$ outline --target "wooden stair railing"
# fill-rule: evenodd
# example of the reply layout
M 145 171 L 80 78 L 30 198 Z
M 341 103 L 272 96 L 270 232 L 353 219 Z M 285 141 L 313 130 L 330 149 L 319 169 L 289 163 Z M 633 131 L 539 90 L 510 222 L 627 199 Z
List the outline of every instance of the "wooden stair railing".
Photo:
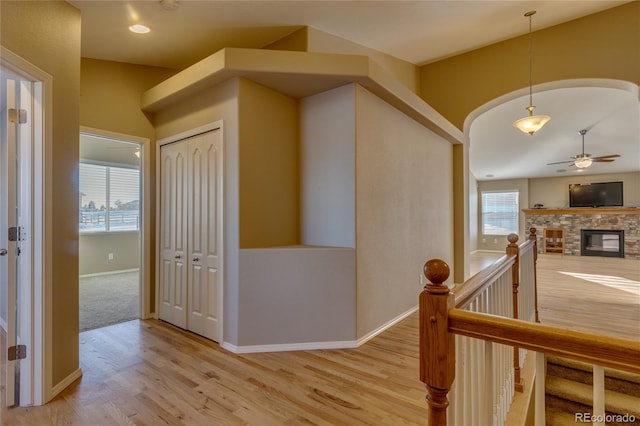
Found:
M 427 388 L 428 426 L 447 426 L 448 394 L 454 382 L 456 362 L 455 336 L 460 335 L 519 348 L 535 351 L 539 354 L 547 353 L 640 374 L 640 342 L 626 339 L 607 337 L 591 333 L 579 332 L 522 320 L 463 310 L 457 306 L 457 298 L 444 283 L 449 277 L 449 266 L 441 259 L 433 259 L 426 262 L 424 269 L 428 282 L 419 298 L 420 336 L 420 378 Z M 496 270 L 503 266 L 500 262 L 507 263 L 508 255 L 497 262 Z M 480 290 L 472 289 L 462 293 L 467 296 Z M 486 283 L 475 283 L 475 287 L 489 285 Z M 536 419 L 537 424 L 543 424 L 544 420 Z M 537 361 L 538 369 L 544 368 Z M 479 281 L 477 277 L 469 281 Z

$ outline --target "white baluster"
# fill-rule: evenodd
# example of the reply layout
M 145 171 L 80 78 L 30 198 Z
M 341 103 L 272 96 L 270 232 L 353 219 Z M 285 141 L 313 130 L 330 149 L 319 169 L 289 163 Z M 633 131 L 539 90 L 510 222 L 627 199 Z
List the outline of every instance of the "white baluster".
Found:
M 546 421 L 545 416 L 545 357 L 544 353 L 536 352 L 536 362 L 535 385 L 535 411 L 534 422 L 535 426 L 545 426 Z
M 485 400 L 483 406 L 484 411 L 483 424 L 488 425 L 494 425 L 494 411 L 495 403 L 494 398 L 495 394 L 494 389 L 494 370 L 493 347 L 493 343 L 488 341 L 484 341 L 485 365 Z
M 602 419 L 602 422 L 594 422 L 593 425 L 604 426 L 605 424 L 604 420 L 605 412 L 605 382 L 604 367 L 596 365 L 593 365 L 593 416 L 598 419 Z

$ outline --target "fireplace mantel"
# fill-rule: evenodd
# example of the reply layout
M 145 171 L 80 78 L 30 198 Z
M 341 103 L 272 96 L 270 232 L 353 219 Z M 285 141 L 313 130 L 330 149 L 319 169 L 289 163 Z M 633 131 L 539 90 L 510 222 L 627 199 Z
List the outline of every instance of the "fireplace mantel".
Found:
M 522 211 L 527 215 L 570 215 L 600 214 L 640 214 L 640 208 L 631 207 L 629 208 L 621 207 L 617 208 L 607 207 L 600 207 L 598 208 L 553 208 L 531 209 L 523 209 Z

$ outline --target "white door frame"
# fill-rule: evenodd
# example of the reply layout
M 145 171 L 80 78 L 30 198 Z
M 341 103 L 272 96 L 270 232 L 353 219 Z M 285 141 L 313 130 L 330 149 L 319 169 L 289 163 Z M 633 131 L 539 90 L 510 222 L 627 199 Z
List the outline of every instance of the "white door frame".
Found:
M 225 273 L 224 232 L 225 227 L 224 184 L 224 168 L 225 164 L 224 157 L 224 129 L 222 120 L 218 120 L 196 128 L 191 129 L 168 137 L 157 140 L 156 159 L 156 218 L 156 235 L 161 236 L 160 220 L 161 210 L 161 193 L 160 189 L 162 176 L 160 172 L 161 160 L 161 146 L 175 142 L 208 132 L 213 131 L 218 131 L 222 132 L 222 149 L 221 174 L 222 178 L 219 187 L 222 204 L 220 214 L 220 257 L 220 266 L 221 284 L 218 290 L 218 313 L 219 317 L 218 326 L 219 343 L 221 346 L 224 341 L 224 289 L 226 281 Z M 156 282 L 158 282 L 160 275 L 160 269 L 162 261 L 161 242 L 157 239 L 155 249 L 156 266 L 155 270 Z M 155 314 L 155 318 L 158 319 L 160 300 L 160 288 L 156 286 Z
M 149 185 L 151 180 L 147 176 L 150 169 L 150 140 L 146 138 L 114 132 L 84 126 L 80 126 L 80 133 L 100 137 L 138 144 L 140 148 L 140 215 L 141 219 L 140 230 L 140 234 L 139 291 L 139 314 L 141 319 L 146 319 L 152 317 L 151 311 L 152 305 L 149 298 L 151 285 L 150 272 L 148 265 L 150 266 L 153 253 L 150 243 L 151 233 L 148 227 L 150 220 L 151 211 L 149 205 L 146 201 L 146 194 L 151 194 L 151 189 Z
M 0 67 L 21 79 L 21 90 L 29 90 L 31 95 L 29 101 L 31 108 L 28 119 L 31 144 L 21 157 L 21 165 L 27 174 L 20 189 L 24 202 L 31 214 L 29 238 L 30 245 L 25 268 L 30 276 L 27 292 L 31 294 L 30 299 L 23 297 L 20 301 L 21 323 L 31 324 L 31 335 L 26 343 L 28 356 L 21 364 L 21 371 L 27 373 L 20 383 L 20 406 L 42 405 L 52 397 L 51 302 L 51 273 L 52 267 L 50 257 L 44 254 L 51 252 L 52 243 L 51 232 L 51 213 L 46 211 L 51 191 L 51 159 L 50 150 L 52 135 L 52 124 L 50 118 L 52 114 L 52 76 L 0 45 Z

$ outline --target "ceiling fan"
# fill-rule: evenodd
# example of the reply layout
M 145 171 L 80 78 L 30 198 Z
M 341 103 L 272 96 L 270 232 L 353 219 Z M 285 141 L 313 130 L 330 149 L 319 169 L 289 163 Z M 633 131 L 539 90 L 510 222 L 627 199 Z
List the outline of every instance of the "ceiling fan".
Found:
M 582 153 L 572 157 L 569 157 L 573 159 L 569 161 L 564 161 L 549 163 L 546 165 L 564 164 L 569 163 L 573 163 L 570 166 L 574 165 L 579 168 L 586 168 L 590 166 L 593 162 L 613 162 L 615 157 L 620 157 L 620 155 L 616 154 L 607 155 L 595 157 L 592 157 L 591 154 L 585 154 L 584 149 L 584 137 L 588 130 L 582 128 L 579 132 L 582 137 Z

